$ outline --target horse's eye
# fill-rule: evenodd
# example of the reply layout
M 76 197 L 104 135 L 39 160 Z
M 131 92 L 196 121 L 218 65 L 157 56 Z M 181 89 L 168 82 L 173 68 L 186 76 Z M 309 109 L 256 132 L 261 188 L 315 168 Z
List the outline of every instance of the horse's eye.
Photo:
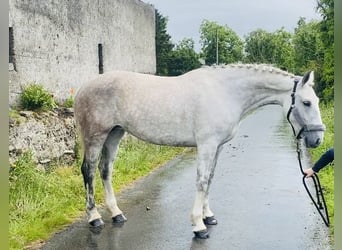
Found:
M 309 101 L 303 101 L 304 106 L 310 107 L 311 106 L 311 102 Z

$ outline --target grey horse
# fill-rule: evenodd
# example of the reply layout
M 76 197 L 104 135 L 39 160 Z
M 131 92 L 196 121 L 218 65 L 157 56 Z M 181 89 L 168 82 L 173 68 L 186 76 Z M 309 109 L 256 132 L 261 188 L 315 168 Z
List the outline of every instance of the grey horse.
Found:
M 206 225 L 216 225 L 217 221 L 209 205 L 208 195 L 217 160 L 223 145 L 234 137 L 242 119 L 254 110 L 264 105 L 275 104 L 282 106 L 285 114 L 291 109 L 288 118 L 296 134 L 300 133 L 307 147 L 316 147 L 323 141 L 323 129 L 306 130 L 302 128 L 323 127 L 319 109 L 319 101 L 313 89 L 314 83 L 314 73 L 309 71 L 304 77 L 294 75 L 269 65 L 247 64 L 232 64 L 223 66 L 203 67 L 177 77 L 165 77 L 122 71 L 116 71 L 105 73 L 81 86 L 76 95 L 74 108 L 76 121 L 83 141 L 84 151 L 84 159 L 81 167 L 86 191 L 86 209 L 90 226 L 100 227 L 104 224 L 95 206 L 94 191 L 94 179 L 97 162 L 105 191 L 106 204 L 111 213 L 114 223 L 122 223 L 127 220 L 118 206 L 112 187 L 112 171 L 120 140 L 126 131 L 139 139 L 156 144 L 163 145 L 197 147 L 197 173 L 195 201 L 191 214 L 194 236 L 201 238 L 208 238 L 208 231 Z

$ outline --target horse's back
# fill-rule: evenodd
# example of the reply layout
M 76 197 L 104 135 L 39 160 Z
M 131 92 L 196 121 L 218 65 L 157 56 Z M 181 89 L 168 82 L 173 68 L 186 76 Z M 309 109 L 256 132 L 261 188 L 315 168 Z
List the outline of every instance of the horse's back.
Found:
M 162 77 L 131 72 L 119 71 L 113 71 L 102 75 L 97 78 L 86 83 L 80 88 L 75 98 L 75 113 L 76 119 L 92 125 L 87 127 L 99 127 L 105 130 L 109 130 L 114 126 L 118 126 L 122 127 L 127 131 L 141 139 L 158 144 L 190 145 L 194 145 L 193 126 L 194 113 L 193 109 L 195 104 L 193 96 L 195 90 L 186 87 L 187 83 L 179 78 L 173 77 Z M 94 126 L 95 122 L 99 125 Z

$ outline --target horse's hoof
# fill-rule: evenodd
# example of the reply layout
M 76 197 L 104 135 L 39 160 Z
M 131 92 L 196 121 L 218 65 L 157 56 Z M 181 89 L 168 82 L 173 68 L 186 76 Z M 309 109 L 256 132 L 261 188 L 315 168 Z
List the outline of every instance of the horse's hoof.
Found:
M 207 217 L 203 219 L 204 224 L 207 225 L 217 225 L 218 223 L 218 222 L 215 218 L 214 216 L 210 216 L 212 217 Z
M 116 223 L 121 224 L 127 221 L 127 218 L 122 214 L 120 214 L 114 217 L 112 217 L 113 224 L 114 223 Z
M 205 230 L 198 231 L 194 231 L 195 237 L 196 238 L 201 239 L 205 239 L 209 238 L 209 233 L 207 229 L 203 229 Z
M 95 228 L 99 228 L 104 226 L 104 221 L 103 223 L 102 219 L 98 218 L 99 219 L 96 219 L 92 221 L 89 222 L 90 226 Z

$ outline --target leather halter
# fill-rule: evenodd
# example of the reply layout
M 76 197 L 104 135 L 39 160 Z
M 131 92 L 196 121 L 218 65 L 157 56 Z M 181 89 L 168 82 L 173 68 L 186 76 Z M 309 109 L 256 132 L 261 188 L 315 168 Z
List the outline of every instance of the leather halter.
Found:
M 297 88 L 299 81 L 298 77 L 297 79 L 294 80 L 294 86 L 291 95 L 291 104 L 289 109 L 287 113 L 287 119 L 290 124 L 293 131 L 294 135 L 296 138 L 296 139 L 300 139 L 302 137 L 302 133 L 305 132 L 324 131 L 325 131 L 325 125 L 323 124 L 311 124 L 303 125 L 301 129 L 299 131 L 298 135 L 296 135 L 295 129 L 289 118 L 292 111 L 295 107 L 295 96 Z

